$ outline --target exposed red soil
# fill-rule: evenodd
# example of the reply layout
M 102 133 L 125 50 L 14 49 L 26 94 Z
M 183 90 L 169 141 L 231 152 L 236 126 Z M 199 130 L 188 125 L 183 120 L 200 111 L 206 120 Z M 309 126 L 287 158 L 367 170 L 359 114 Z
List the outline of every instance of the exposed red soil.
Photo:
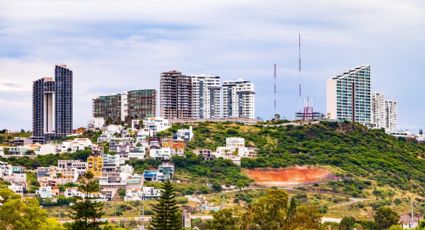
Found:
M 327 180 L 333 178 L 334 176 L 331 172 L 326 169 L 318 167 L 293 167 L 289 168 L 282 168 L 274 169 L 270 168 L 266 169 L 249 169 L 245 170 L 246 174 L 252 179 L 259 185 L 268 185 L 272 186 L 285 185 L 293 185 L 307 183 L 315 183 Z

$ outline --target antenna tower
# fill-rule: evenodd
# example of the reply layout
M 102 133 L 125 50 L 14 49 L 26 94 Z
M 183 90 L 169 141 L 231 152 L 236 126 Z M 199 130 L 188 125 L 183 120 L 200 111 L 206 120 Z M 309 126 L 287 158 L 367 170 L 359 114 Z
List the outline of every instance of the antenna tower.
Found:
M 298 67 L 299 73 L 299 95 L 300 99 L 302 96 L 302 92 L 301 77 L 301 69 L 302 71 L 301 62 L 301 37 L 299 33 L 299 48 L 298 46 L 299 50 L 298 49 L 299 53 L 299 56 L 298 54 L 299 60 L 299 69 Z
M 276 64 L 274 64 L 274 117 L 277 113 L 277 99 L 276 95 L 277 91 L 276 86 L 277 88 L 276 83 L 276 75 L 277 77 L 276 70 Z

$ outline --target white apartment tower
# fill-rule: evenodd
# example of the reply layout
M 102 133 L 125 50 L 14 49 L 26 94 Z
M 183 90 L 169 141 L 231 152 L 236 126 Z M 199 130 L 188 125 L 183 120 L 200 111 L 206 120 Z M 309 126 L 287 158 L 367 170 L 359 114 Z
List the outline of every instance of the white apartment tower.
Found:
M 385 103 L 385 127 L 386 132 L 390 133 L 395 132 L 396 132 L 398 128 L 397 129 L 398 124 L 397 119 L 398 119 L 397 112 L 397 102 L 394 100 L 386 100 Z
M 344 120 L 362 123 L 363 124 L 368 126 L 371 122 L 371 95 L 370 88 L 371 90 L 370 75 L 370 66 L 360 66 L 350 70 L 328 80 L 327 85 L 327 114 L 330 119 L 344 121 Z
M 385 96 L 381 93 L 372 93 L 371 100 L 371 122 L 374 127 L 375 128 L 382 129 L 380 128 L 385 128 L 386 124 L 386 118 L 385 113 L 386 115 L 385 108 Z
M 198 119 L 219 118 L 221 113 L 220 108 L 220 92 L 221 88 L 220 83 L 220 76 L 198 75 L 191 75 L 192 93 L 192 119 Z
M 256 119 L 255 110 L 255 94 L 254 83 L 244 80 L 237 80 L 235 81 L 224 81 L 222 86 L 223 104 L 223 118 L 229 118 L 236 117 L 245 118 Z
M 397 131 L 397 102 L 394 100 L 386 100 L 385 96 L 381 93 L 372 93 L 371 100 L 371 122 L 374 128 L 383 129 L 388 133 L 395 132 Z

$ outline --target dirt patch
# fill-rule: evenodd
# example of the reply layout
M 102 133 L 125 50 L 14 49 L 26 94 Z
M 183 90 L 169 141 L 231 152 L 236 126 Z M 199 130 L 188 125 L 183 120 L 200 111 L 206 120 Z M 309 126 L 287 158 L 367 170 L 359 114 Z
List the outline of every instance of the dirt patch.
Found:
M 331 172 L 326 169 L 318 167 L 293 167 L 289 168 L 285 168 L 271 169 L 272 168 L 264 169 L 249 169 L 245 170 L 246 174 L 258 185 L 271 186 L 278 186 L 295 185 L 309 183 L 316 183 L 328 180 L 334 178 L 334 176 Z

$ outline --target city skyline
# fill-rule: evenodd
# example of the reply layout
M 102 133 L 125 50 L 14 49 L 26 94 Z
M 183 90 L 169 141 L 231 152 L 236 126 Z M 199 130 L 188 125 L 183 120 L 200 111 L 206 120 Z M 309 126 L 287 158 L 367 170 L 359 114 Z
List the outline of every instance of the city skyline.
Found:
M 302 34 L 303 80 L 303 96 L 311 96 L 316 111 L 326 113 L 326 80 L 339 73 L 363 64 L 371 64 L 372 91 L 384 92 L 389 98 L 396 98 L 399 103 L 398 121 L 400 129 L 407 128 L 415 132 L 425 126 L 422 116 L 425 111 L 425 102 L 416 99 L 423 97 L 421 82 L 425 67 L 421 66 L 421 55 L 424 50 L 421 38 L 425 31 L 425 6 L 418 1 L 377 1 L 372 4 L 366 1 L 342 4 L 337 1 L 323 1 L 316 4 L 313 12 L 306 1 L 286 1 L 278 2 L 238 1 L 230 3 L 218 1 L 198 5 L 191 1 L 184 1 L 179 4 L 169 2 L 141 3 L 119 3 L 94 1 L 89 4 L 80 1 L 51 4 L 46 1 L 35 1 L 29 5 L 12 1 L 2 1 L 0 9 L 0 40 L 5 48 L 0 51 L 0 105 L 3 112 L 0 116 L 0 127 L 12 129 L 31 129 L 31 83 L 51 72 L 51 65 L 67 63 L 74 72 L 74 127 L 86 126 L 91 116 L 91 99 L 97 96 L 133 88 L 159 88 L 159 74 L 172 68 L 187 73 L 218 75 L 223 79 L 242 78 L 256 83 L 257 115 L 265 119 L 271 118 L 273 114 L 273 63 L 277 63 L 278 83 L 278 113 L 292 120 L 294 112 L 300 109 L 303 99 L 298 100 L 298 33 Z M 149 12 L 156 10 L 161 11 L 173 10 L 178 16 L 163 15 Z M 49 11 L 42 7 L 49 4 Z M 276 9 L 288 9 L 286 13 Z

